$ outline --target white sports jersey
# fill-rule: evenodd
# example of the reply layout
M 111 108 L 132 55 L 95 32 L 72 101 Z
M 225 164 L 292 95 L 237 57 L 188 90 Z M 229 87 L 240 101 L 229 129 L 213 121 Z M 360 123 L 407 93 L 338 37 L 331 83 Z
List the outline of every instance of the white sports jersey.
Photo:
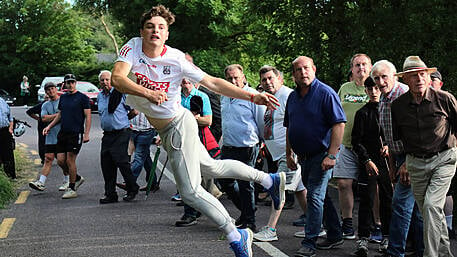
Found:
M 144 114 L 153 118 L 165 119 L 174 117 L 181 106 L 181 82 L 184 77 L 195 81 L 200 82 L 206 74 L 196 66 L 185 59 L 185 54 L 177 49 L 166 46 L 160 56 L 154 58 L 150 58 L 145 55 L 142 50 L 142 38 L 136 37 L 128 41 L 121 49 L 117 61 L 125 62 L 131 65 L 131 73 L 136 79 L 136 83 L 146 88 L 153 90 L 161 90 L 167 92 L 168 100 L 159 105 L 154 104 L 150 102 L 145 98 L 132 95 L 128 95 L 126 103 Z

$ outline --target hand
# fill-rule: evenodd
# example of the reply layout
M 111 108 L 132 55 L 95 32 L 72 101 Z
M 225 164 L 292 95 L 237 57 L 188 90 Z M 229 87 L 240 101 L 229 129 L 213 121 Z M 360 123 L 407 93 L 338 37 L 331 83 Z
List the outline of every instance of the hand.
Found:
M 325 171 L 326 171 L 333 168 L 335 166 L 336 162 L 336 160 L 334 160 L 330 159 L 327 155 L 323 160 L 321 166 L 322 170 Z
M 408 172 L 406 168 L 406 164 L 404 162 L 400 167 L 398 172 L 400 176 L 400 182 L 405 185 L 410 185 L 410 177 Z
M 10 134 L 13 134 L 13 127 L 9 126 L 9 129 L 8 130 Z
M 161 143 L 161 139 L 159 135 L 158 134 L 155 138 L 155 143 L 157 146 L 161 145 L 162 141 Z
M 261 93 L 259 93 L 254 95 L 253 97 L 253 101 L 255 104 L 262 105 L 266 105 L 269 109 L 273 109 L 275 110 L 278 105 L 279 107 L 279 102 L 277 98 L 270 94 L 265 92 Z
M 47 127 L 44 128 L 42 133 L 43 133 L 44 136 L 48 135 L 50 129 L 48 125 Z
M 387 145 L 385 146 L 384 146 L 380 149 L 380 153 L 382 157 L 388 157 L 389 155 L 389 149 Z
M 366 170 L 369 176 L 378 175 L 379 175 L 379 171 L 377 167 L 374 163 L 374 162 L 370 160 L 371 161 L 368 161 L 365 165 Z
M 200 114 L 194 114 L 195 119 L 198 121 L 199 118 L 201 117 Z
M 294 156 L 288 155 L 287 155 L 286 159 L 287 163 L 287 167 L 292 170 L 296 170 L 298 169 L 297 164 L 295 160 L 296 159 L 292 157 Z
M 148 90 L 148 94 L 145 97 L 152 103 L 159 105 L 168 100 L 168 96 L 167 96 L 166 92 L 159 90 Z
M 84 133 L 83 138 L 83 143 L 85 143 L 89 142 L 89 134 Z

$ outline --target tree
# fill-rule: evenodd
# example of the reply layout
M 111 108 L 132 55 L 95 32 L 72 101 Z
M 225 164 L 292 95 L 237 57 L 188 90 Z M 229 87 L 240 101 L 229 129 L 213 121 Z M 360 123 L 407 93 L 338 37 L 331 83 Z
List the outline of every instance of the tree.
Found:
M 2 72 L 0 76 L 1 81 L 14 92 L 18 91 L 18 84 L 24 74 L 28 76 L 32 84 L 39 84 L 44 76 L 59 75 L 71 72 L 76 73 L 94 62 L 94 49 L 87 41 L 93 34 L 88 25 L 88 17 L 72 9 L 69 4 L 62 0 L 2 0 L 0 4 L 0 55 L 4 61 L 0 64 Z

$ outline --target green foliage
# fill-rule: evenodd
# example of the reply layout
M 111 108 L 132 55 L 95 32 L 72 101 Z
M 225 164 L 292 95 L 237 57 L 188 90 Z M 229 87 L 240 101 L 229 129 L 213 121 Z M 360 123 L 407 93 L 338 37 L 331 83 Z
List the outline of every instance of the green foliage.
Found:
M 5 206 L 11 202 L 16 196 L 15 190 L 13 184 L 3 171 L 3 167 L 0 167 L 0 209 L 5 208 Z
M 0 55 L 2 59 L 0 78 L 14 93 L 20 90 L 18 86 L 23 74 L 27 75 L 32 85 L 39 84 L 44 76 L 60 75 L 71 72 L 78 74 L 80 68 L 94 61 L 95 48 L 89 44 L 87 39 L 93 36 L 89 17 L 71 9 L 69 4 L 62 0 L 5 0 L 0 2 Z

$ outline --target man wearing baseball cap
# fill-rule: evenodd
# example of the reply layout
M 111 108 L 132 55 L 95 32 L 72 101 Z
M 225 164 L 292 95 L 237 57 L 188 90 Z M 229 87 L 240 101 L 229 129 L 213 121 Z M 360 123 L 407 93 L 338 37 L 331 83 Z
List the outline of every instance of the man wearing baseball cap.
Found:
M 62 197 L 64 199 L 77 198 L 76 190 L 84 182 L 84 178 L 77 174 L 76 159 L 82 144 L 89 141 L 89 134 L 91 123 L 91 112 L 89 98 L 82 93 L 76 90 L 76 77 L 72 74 L 67 74 L 64 78 L 64 82 L 67 92 L 60 97 L 58 108 L 60 111 L 54 119 L 42 132 L 47 135 L 52 127 L 56 125 L 60 120 L 61 128 L 57 136 L 57 144 L 56 148 L 57 156 L 57 160 L 60 167 L 67 165 L 70 176 L 70 180 L 69 185 Z
M 454 135 L 457 131 L 457 102 L 453 95 L 441 90 L 432 90 L 430 86 L 430 74 L 436 71 L 436 68 L 428 68 L 418 56 L 408 56 L 403 65 L 403 71 L 395 75 L 401 77 L 408 86 L 410 90 L 395 100 L 392 105 L 393 138 L 403 142 L 406 158 L 406 168 L 409 172 L 409 177 L 401 176 L 401 180 L 410 180 L 414 196 L 424 219 L 424 256 L 452 256 L 444 212 L 443 210 L 446 196 L 456 169 L 456 139 Z

